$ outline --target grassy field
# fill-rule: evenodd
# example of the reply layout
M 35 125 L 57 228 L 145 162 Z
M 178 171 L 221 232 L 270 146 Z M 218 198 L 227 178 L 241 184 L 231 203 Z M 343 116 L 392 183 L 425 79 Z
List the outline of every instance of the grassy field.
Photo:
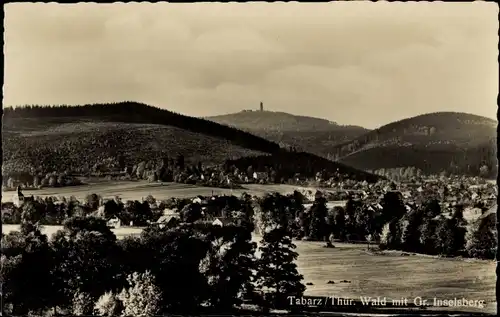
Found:
M 382 254 L 375 254 L 368 252 L 364 244 L 351 244 L 335 243 L 336 248 L 323 248 L 324 243 L 318 242 L 295 241 L 299 255 L 297 262 L 299 271 L 304 277 L 304 283 L 314 283 L 307 286 L 306 295 L 315 296 L 335 296 L 359 300 L 360 296 L 379 297 L 387 297 L 388 301 L 406 296 L 410 304 L 417 296 L 432 302 L 434 297 L 441 300 L 450 299 L 484 300 L 487 304 L 483 309 L 478 308 L 452 307 L 447 310 L 460 311 L 470 311 L 496 314 L 495 284 L 496 278 L 494 261 L 487 261 L 467 259 L 440 258 L 421 255 L 401 256 L 399 252 L 390 252 Z M 129 235 L 139 235 L 142 228 L 120 228 L 113 230 L 119 239 Z M 61 226 L 44 226 L 43 231 L 50 236 L 58 230 Z M 3 233 L 18 229 L 18 225 L 2 225 Z M 253 236 L 256 242 L 260 241 L 260 236 Z M 334 284 L 327 284 L 328 281 L 334 281 Z M 342 283 L 343 279 L 350 283 Z
M 390 252 L 382 255 L 369 253 L 364 245 L 347 245 L 337 244 L 335 249 L 323 248 L 321 243 L 296 241 L 298 254 L 298 265 L 300 273 L 304 275 L 305 283 L 311 282 L 315 285 L 307 286 L 306 295 L 317 296 L 335 296 L 359 300 L 360 296 L 379 297 L 387 297 L 388 301 L 404 297 L 408 298 L 409 303 L 413 303 L 414 298 L 418 296 L 431 302 L 435 296 L 439 300 L 450 299 L 484 300 L 487 304 L 485 308 L 452 307 L 447 310 L 484 312 L 489 313 L 496 313 L 495 283 L 496 279 L 495 271 L 496 267 L 495 262 L 489 261 L 443 258 L 439 258 L 421 255 L 401 256 L 400 252 Z M 347 280 L 351 283 L 340 283 L 341 280 Z M 336 284 L 327 284 L 331 280 Z
M 32 190 L 23 190 L 23 195 L 28 196 L 32 195 L 41 197 L 54 196 L 58 197 L 61 196 L 67 197 L 74 196 L 80 200 L 92 193 L 96 193 L 106 198 L 113 198 L 117 196 L 121 197 L 123 201 L 130 200 L 140 200 L 150 195 L 158 199 L 166 199 L 172 197 L 180 198 L 185 197 L 194 197 L 198 195 L 207 196 L 214 194 L 222 195 L 222 194 L 239 196 L 244 192 L 253 195 L 261 196 L 270 192 L 279 192 L 283 194 L 292 193 L 299 186 L 285 185 L 276 185 L 272 184 L 268 185 L 249 184 L 244 186 L 244 189 L 227 189 L 207 187 L 176 183 L 150 183 L 146 181 L 101 181 L 99 182 L 93 182 L 86 185 L 56 188 L 48 188 Z M 2 202 L 7 202 L 11 201 L 15 191 L 6 191 L 2 193 Z

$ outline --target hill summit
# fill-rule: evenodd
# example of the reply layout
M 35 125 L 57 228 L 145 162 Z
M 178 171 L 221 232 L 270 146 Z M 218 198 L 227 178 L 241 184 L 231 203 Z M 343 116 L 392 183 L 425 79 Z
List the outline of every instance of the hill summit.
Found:
M 295 115 L 283 112 L 277 112 L 264 110 L 260 111 L 244 110 L 240 112 L 223 115 L 208 117 L 207 119 L 218 123 L 236 127 L 243 130 L 256 131 L 279 131 L 283 132 L 288 131 L 302 132 L 307 131 L 329 131 L 333 129 L 338 129 L 339 125 L 335 122 L 324 119 L 306 116 Z
M 287 147 L 291 146 L 301 150 L 315 154 L 325 158 L 330 158 L 330 149 L 336 145 L 353 139 L 369 131 L 359 126 L 341 125 L 335 122 L 324 119 L 314 117 L 294 115 L 289 113 L 281 112 L 245 110 L 237 113 L 209 117 L 206 119 L 222 124 L 240 129 L 265 138 L 279 144 L 283 147 Z
M 417 116 L 388 124 L 360 136 L 352 140 L 337 145 L 330 149 L 332 155 L 336 160 L 355 167 L 367 170 L 413 166 L 421 170 L 425 173 L 436 173 L 445 172 L 449 173 L 479 175 L 481 167 L 486 166 L 489 171 L 488 175 L 496 175 L 497 167 L 496 153 L 497 121 L 489 118 L 467 113 L 449 112 L 437 112 Z

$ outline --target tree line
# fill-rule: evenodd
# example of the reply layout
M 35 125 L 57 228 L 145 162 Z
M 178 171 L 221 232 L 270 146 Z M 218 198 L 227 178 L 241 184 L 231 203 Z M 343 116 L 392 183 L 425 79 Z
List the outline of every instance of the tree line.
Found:
M 301 296 L 305 289 L 295 263 L 297 256 L 294 245 L 286 231 L 278 227 L 266 231 L 258 248 L 256 243 L 251 241 L 251 228 L 237 225 L 220 226 L 204 223 L 190 223 L 167 229 L 148 227 L 137 237 L 127 237 L 119 241 L 102 218 L 73 216 L 64 221 L 63 227 L 50 238 L 43 234 L 32 210 L 27 209 L 22 212 L 21 230 L 2 235 L 2 263 L 1 280 L 3 287 L 3 314 L 16 316 L 32 314 L 41 315 L 48 312 L 65 315 L 76 315 L 129 316 L 133 315 L 152 316 L 169 313 L 187 313 L 196 314 L 211 312 L 235 312 L 245 302 L 266 311 L 277 308 L 286 308 L 286 296 Z
M 443 210 L 438 199 L 433 198 L 411 207 L 404 203 L 402 196 L 398 191 L 389 191 L 377 202 L 367 203 L 358 199 L 349 198 L 344 207 L 338 206 L 328 209 L 325 198 L 320 192 L 309 209 L 303 205 L 309 201 L 300 193 L 296 191 L 285 196 L 278 193 L 267 194 L 262 197 L 252 197 L 244 193 L 241 197 L 231 196 L 206 197 L 197 201 L 190 199 L 173 199 L 158 201 L 149 195 L 144 201 L 128 201 L 124 203 L 118 198 L 105 201 L 96 194 L 89 195 L 83 203 L 70 199 L 56 204 L 52 198 L 38 199 L 25 203 L 20 209 L 10 204 L 2 204 L 2 223 L 22 223 L 22 215 L 27 214 L 39 224 L 62 224 L 73 217 L 95 216 L 107 220 L 116 217 L 120 219 L 124 225 L 146 226 L 157 221 L 163 214 L 164 209 L 175 210 L 181 223 L 209 222 L 216 218 L 223 218 L 229 222 L 262 233 L 269 228 L 282 228 L 291 238 L 308 240 L 331 242 L 336 241 L 378 243 L 381 249 L 390 249 L 434 255 L 474 257 L 491 259 L 495 257 L 497 232 L 494 214 L 482 214 L 476 221 L 468 223 L 463 217 L 463 205 L 456 205 L 453 209 Z
M 323 179 L 335 178 L 339 180 L 346 179 L 358 180 L 362 181 L 365 180 L 371 183 L 378 181 L 382 177 L 359 170 L 340 163 L 334 162 L 324 158 L 305 152 L 295 152 L 283 151 L 268 155 L 243 157 L 235 160 L 227 160 L 224 166 L 235 166 L 239 169 L 247 169 L 250 165 L 255 171 L 275 170 L 275 177 L 271 179 L 279 184 L 281 180 L 314 178 L 317 173 L 322 173 Z
M 455 146 L 396 146 L 376 147 L 353 154 L 340 161 L 355 167 L 371 170 L 383 169 L 388 170 L 397 168 L 402 166 L 416 170 L 420 170 L 422 175 L 440 174 L 443 173 L 447 175 L 453 174 L 457 175 L 480 176 L 488 178 L 493 178 L 497 176 L 498 166 L 496 158 L 496 140 L 493 139 L 480 145 L 461 149 Z
M 270 155 L 250 156 L 234 160 L 228 160 L 223 164 L 209 167 L 202 161 L 194 162 L 185 158 L 182 154 L 174 155 L 165 153 L 136 163 L 132 165 L 125 155 L 118 154 L 114 157 L 100 157 L 98 162 L 92 165 L 85 161 L 74 159 L 62 160 L 80 166 L 69 166 L 67 170 L 58 173 L 54 172 L 47 173 L 52 165 L 51 161 L 61 161 L 51 156 L 49 162 L 41 160 L 36 167 L 32 164 L 24 165 L 20 161 L 15 161 L 16 168 L 7 164 L 4 174 L 4 186 L 11 188 L 17 183 L 32 187 L 49 187 L 76 185 L 82 183 L 70 175 L 115 177 L 123 180 L 132 179 L 143 179 L 152 182 L 156 181 L 186 183 L 195 185 L 228 188 L 237 188 L 238 183 L 249 183 L 254 182 L 295 184 L 314 179 L 320 174 L 322 180 L 332 179 L 339 181 L 350 179 L 375 182 L 381 177 L 348 167 L 308 153 L 291 151 L 284 151 Z M 266 173 L 265 179 L 254 179 L 253 172 Z
M 240 198 L 233 196 L 219 196 L 211 198 L 203 205 L 188 198 L 172 198 L 160 201 L 149 195 L 141 201 L 133 200 L 122 201 L 119 197 L 105 200 L 100 196 L 94 193 L 89 195 L 81 202 L 74 197 L 57 199 L 57 197 L 26 197 L 24 203 L 21 207 L 17 207 L 12 203 L 2 203 L 2 224 L 22 224 L 22 214 L 29 214 L 32 220 L 41 225 L 61 225 L 67 220 L 74 217 L 84 217 L 93 216 L 107 220 L 117 217 L 121 220 L 124 226 L 146 226 L 158 220 L 163 215 L 165 208 L 177 211 L 180 221 L 190 223 L 204 218 L 211 219 L 219 217 L 232 218 L 235 223 L 252 223 L 249 217 L 253 217 L 253 203 L 250 196 L 244 195 Z

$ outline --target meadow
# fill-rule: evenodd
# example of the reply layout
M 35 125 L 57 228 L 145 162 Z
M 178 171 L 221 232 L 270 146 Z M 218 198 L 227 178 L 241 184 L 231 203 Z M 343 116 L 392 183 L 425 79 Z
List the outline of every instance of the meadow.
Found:
M 304 283 L 313 283 L 307 286 L 305 295 L 312 296 L 335 296 L 360 300 L 360 296 L 375 297 L 387 297 L 387 300 L 407 298 L 409 303 L 413 303 L 414 297 L 420 297 L 432 302 L 433 298 L 442 299 L 452 299 L 483 300 L 487 303 L 485 308 L 453 307 L 440 309 L 446 310 L 496 313 L 495 283 L 496 279 L 494 261 L 455 258 L 441 258 L 433 256 L 417 255 L 402 256 L 400 252 L 395 251 L 380 253 L 371 253 L 365 244 L 355 244 L 335 243 L 335 248 L 325 248 L 323 242 L 295 241 L 299 256 L 297 260 L 298 270 L 304 277 Z M 143 228 L 136 228 L 121 228 L 112 230 L 120 240 L 127 235 L 139 235 Z M 60 226 L 44 226 L 42 231 L 50 236 L 62 227 Z M 13 230 L 19 230 L 19 225 L 3 225 L 2 229 L 5 234 Z M 261 236 L 253 235 L 254 242 L 260 241 Z M 331 280 L 335 284 L 328 284 Z
M 68 198 L 72 196 L 79 200 L 84 200 L 87 195 L 94 193 L 100 194 L 103 198 L 113 198 L 118 195 L 123 201 L 130 200 L 140 200 L 150 195 L 159 200 L 167 199 L 172 197 L 179 198 L 187 198 L 194 197 L 198 195 L 204 196 L 217 195 L 233 195 L 238 196 L 245 192 L 251 195 L 262 196 L 270 192 L 278 192 L 282 194 L 291 193 L 299 187 L 294 185 L 272 184 L 267 185 L 251 184 L 246 184 L 243 189 L 230 189 L 210 187 L 202 187 L 194 185 L 175 183 L 150 183 L 146 181 L 93 181 L 84 185 L 67 187 L 35 189 L 31 190 L 27 189 L 22 191 L 25 196 L 30 196 L 30 195 L 43 197 L 54 196 L 58 197 L 61 196 Z M 15 191 L 4 191 L 2 194 L 2 202 L 11 202 Z

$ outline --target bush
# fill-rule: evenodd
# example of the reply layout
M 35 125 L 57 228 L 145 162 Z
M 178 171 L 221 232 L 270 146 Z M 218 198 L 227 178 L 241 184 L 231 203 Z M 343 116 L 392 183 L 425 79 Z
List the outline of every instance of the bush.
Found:
M 158 315 L 161 310 L 160 306 L 161 300 L 161 290 L 155 285 L 154 278 L 150 271 L 146 271 L 145 273 L 139 273 L 135 272 L 127 277 L 127 280 L 129 284 L 129 288 L 124 288 L 118 297 L 123 303 L 125 316 L 144 316 L 146 317 Z
M 89 293 L 82 292 L 78 292 L 74 294 L 72 305 L 72 313 L 77 316 L 84 316 L 93 315 L 93 311 L 94 303 L 92 298 Z
M 118 316 L 122 314 L 123 308 L 123 304 L 119 298 L 113 292 L 107 292 L 101 296 L 95 304 L 94 311 L 101 316 Z

